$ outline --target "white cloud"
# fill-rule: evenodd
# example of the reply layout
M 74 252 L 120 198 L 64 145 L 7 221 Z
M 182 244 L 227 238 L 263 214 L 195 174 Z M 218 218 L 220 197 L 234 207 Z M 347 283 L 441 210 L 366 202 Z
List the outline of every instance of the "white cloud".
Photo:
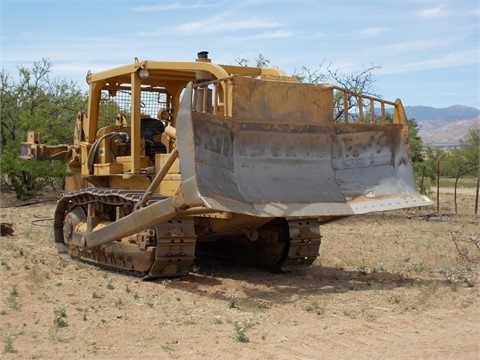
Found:
M 210 4 L 203 2 L 198 2 L 185 4 L 177 1 L 173 3 L 167 4 L 159 2 L 158 4 L 145 6 L 138 6 L 132 9 L 133 11 L 138 12 L 158 12 L 162 11 L 181 10 L 194 9 L 211 7 L 215 4 Z
M 451 52 L 442 56 L 408 63 L 385 65 L 378 72 L 384 74 L 405 73 L 415 71 L 428 70 L 444 68 L 448 68 L 471 65 L 478 65 L 478 54 L 476 49 L 461 51 Z
M 324 37 L 327 35 L 323 32 L 314 32 L 316 33 L 312 33 L 307 36 L 305 36 L 305 38 L 312 39 Z
M 119 66 L 118 63 L 109 62 L 105 63 L 85 62 L 60 62 L 53 65 L 53 70 L 63 73 L 73 74 L 73 73 L 86 75 L 89 71 L 94 72 L 112 68 Z
M 362 38 L 377 37 L 381 35 L 386 31 L 390 29 L 387 27 L 372 27 L 370 28 L 364 29 L 357 32 L 356 35 L 357 37 Z
M 445 47 L 452 43 L 451 41 L 445 40 L 419 40 L 415 41 L 412 41 L 396 43 L 384 46 L 379 50 L 389 56 L 401 54 L 406 54 L 404 53 L 425 50 L 435 48 Z
M 296 34 L 293 32 L 280 30 L 276 30 L 274 31 L 268 31 L 250 36 L 244 37 L 235 37 L 235 40 L 245 41 L 246 40 L 254 40 L 282 38 L 286 38 L 294 36 Z
M 423 18 L 428 19 L 432 18 L 447 17 L 451 15 L 450 11 L 443 6 L 444 5 L 439 5 L 439 6 L 431 8 L 427 8 L 416 11 L 414 14 L 419 17 Z
M 233 21 L 231 18 L 233 14 L 229 13 L 219 13 L 208 18 L 204 18 L 197 21 L 189 22 L 166 28 L 161 28 L 154 31 L 145 31 L 139 32 L 138 36 L 155 36 L 164 35 L 168 33 L 177 35 L 181 34 L 189 36 L 198 36 L 202 34 L 215 33 L 223 33 L 241 30 L 268 29 L 273 29 L 281 27 L 281 23 L 274 21 L 269 21 L 259 17 L 245 17 L 239 20 L 235 20 L 239 17 L 235 15 Z
M 256 17 L 248 17 L 238 20 L 232 20 L 229 13 L 221 13 L 202 20 L 181 24 L 171 29 L 174 31 L 182 32 L 186 34 L 193 34 L 219 32 L 254 29 L 265 28 L 276 28 L 282 25 L 277 22 L 266 21 L 262 18 Z

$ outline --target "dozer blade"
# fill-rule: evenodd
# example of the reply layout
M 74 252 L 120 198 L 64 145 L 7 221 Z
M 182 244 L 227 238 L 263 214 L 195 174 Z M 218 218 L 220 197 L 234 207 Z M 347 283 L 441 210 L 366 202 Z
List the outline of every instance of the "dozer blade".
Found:
M 401 125 L 383 124 L 335 124 L 332 119 L 332 87 L 321 85 L 276 82 L 234 77 L 232 95 L 233 110 L 231 117 L 192 111 L 193 86 L 189 86 L 185 92 L 177 119 L 178 144 L 184 201 L 191 206 L 202 205 L 212 209 L 263 217 L 345 216 L 370 212 L 431 205 L 431 201 L 417 192 L 410 159 L 405 149 Z

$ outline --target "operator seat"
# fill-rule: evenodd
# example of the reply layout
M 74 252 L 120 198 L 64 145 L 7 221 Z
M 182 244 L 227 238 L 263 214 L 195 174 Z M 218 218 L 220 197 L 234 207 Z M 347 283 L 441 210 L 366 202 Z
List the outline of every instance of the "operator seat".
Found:
M 161 135 L 165 131 L 165 126 L 162 121 L 154 118 L 142 118 L 141 121 L 141 134 L 145 141 L 145 155 L 146 155 L 153 159 L 157 153 L 166 153 L 166 146 L 160 141 Z

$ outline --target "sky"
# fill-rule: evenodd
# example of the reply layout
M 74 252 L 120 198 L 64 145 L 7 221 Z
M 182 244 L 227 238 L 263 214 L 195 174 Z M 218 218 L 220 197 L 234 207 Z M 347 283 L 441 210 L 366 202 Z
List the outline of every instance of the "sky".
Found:
M 458 104 L 480 108 L 480 0 L 423 1 L 419 0 L 299 0 L 293 1 L 241 0 L 158 0 L 154 1 L 110 0 L 0 0 L 0 51 L 1 68 L 13 77 L 18 74 L 18 66 L 28 67 L 45 58 L 52 63 L 52 75 L 59 78 L 75 81 L 81 89 L 88 90 L 84 78 L 89 70 L 93 72 L 132 63 L 135 57 L 141 60 L 176 61 L 193 61 L 198 51 L 209 51 L 209 56 L 214 63 L 236 65 L 240 59 L 255 60 L 261 54 L 272 66 L 280 68 L 290 75 L 299 73 L 303 67 L 325 71 L 329 68 L 344 74 L 355 74 L 373 66 L 374 81 L 372 91 L 388 100 L 400 98 L 405 106 L 421 105 L 443 108 Z

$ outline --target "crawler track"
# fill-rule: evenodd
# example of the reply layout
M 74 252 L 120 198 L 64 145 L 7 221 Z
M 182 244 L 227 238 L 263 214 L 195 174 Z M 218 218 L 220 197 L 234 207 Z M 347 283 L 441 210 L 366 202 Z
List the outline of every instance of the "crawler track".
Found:
M 80 237 L 97 226 L 104 226 L 134 211 L 135 204 L 140 200 L 145 192 L 110 189 L 94 188 L 81 190 L 66 194 L 59 202 L 56 210 L 54 223 L 55 241 L 59 252 L 68 252 L 72 257 L 87 263 L 139 276 L 158 277 L 180 276 L 187 274 L 194 258 L 196 237 L 194 232 L 193 218 L 177 218 L 127 237 L 120 239 L 99 247 L 90 249 L 76 245 L 73 240 Z M 159 196 L 154 196 L 149 203 L 163 199 Z
M 143 195 L 144 191 L 137 191 L 95 188 L 89 188 L 66 194 L 59 202 L 56 210 L 54 223 L 55 243 L 60 253 L 67 253 L 72 257 L 83 262 L 115 271 L 148 278 L 167 277 L 176 277 L 188 274 L 196 254 L 197 237 L 195 232 L 194 217 L 178 217 L 131 235 L 94 248 L 79 246 L 82 236 L 98 227 L 106 226 L 134 211 L 136 205 Z M 318 219 L 300 219 L 290 220 L 278 218 L 259 229 L 259 240 L 251 241 L 240 235 L 229 238 L 219 238 L 204 244 L 200 239 L 197 254 L 232 259 L 247 258 L 249 263 L 278 271 L 285 271 L 308 267 L 318 257 L 321 238 Z M 159 196 L 153 196 L 147 205 L 166 198 Z M 239 253 L 238 246 L 243 249 Z

